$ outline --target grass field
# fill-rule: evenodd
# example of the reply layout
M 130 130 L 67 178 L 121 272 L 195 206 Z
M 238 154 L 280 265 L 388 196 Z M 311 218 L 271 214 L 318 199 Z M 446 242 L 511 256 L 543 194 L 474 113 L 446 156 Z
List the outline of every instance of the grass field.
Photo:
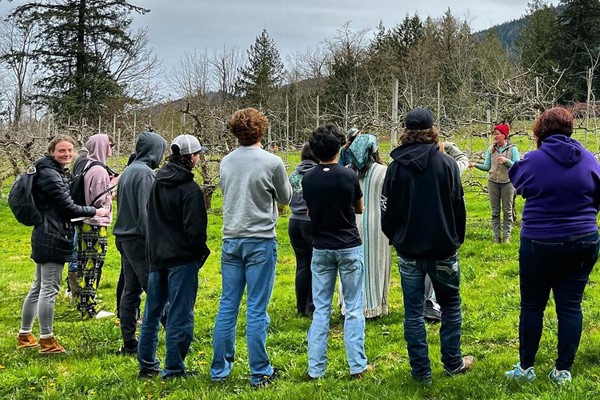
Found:
M 593 273 L 584 297 L 584 331 L 578 355 L 573 368 L 573 383 L 565 388 L 552 385 L 546 377 L 555 359 L 557 323 L 552 301 L 547 309 L 542 341 L 536 364 L 537 380 L 528 384 L 507 383 L 502 374 L 518 361 L 518 316 L 519 300 L 517 252 L 519 227 L 515 227 L 512 244 L 493 245 L 490 226 L 488 197 L 475 186 L 466 186 L 468 218 L 466 240 L 460 251 L 462 275 L 463 319 L 463 353 L 476 356 L 475 368 L 468 374 L 451 378 L 444 375 L 439 354 L 439 325 L 431 324 L 427 326 L 433 370 L 433 385 L 426 389 L 411 379 L 403 331 L 403 308 L 397 267 L 393 267 L 390 294 L 390 315 L 366 322 L 366 349 L 369 362 L 375 365 L 376 370 L 361 381 L 350 381 L 343 344 L 342 321 L 338 312 L 334 312 L 329 343 L 329 360 L 325 380 L 306 382 L 307 358 L 307 331 L 311 320 L 296 316 L 294 294 L 294 257 L 287 234 L 287 210 L 280 218 L 278 226 L 279 258 L 274 291 L 269 309 L 271 320 L 268 348 L 273 365 L 281 370 L 281 378 L 266 389 L 257 391 L 249 388 L 245 331 L 245 307 L 239 315 L 236 365 L 229 380 L 223 384 L 212 384 L 209 379 L 212 334 L 220 293 L 220 274 L 219 270 L 221 227 L 220 192 L 216 193 L 209 216 L 209 246 L 213 252 L 200 274 L 200 285 L 196 307 L 195 339 L 186 361 L 188 368 L 200 372 L 199 377 L 163 382 L 159 379 L 143 382 L 137 380 L 137 363 L 136 359 L 113 355 L 121 344 L 119 328 L 114 325 L 115 319 L 83 320 L 66 298 L 59 294 L 55 319 L 55 332 L 62 344 L 72 353 L 68 356 L 55 358 L 40 358 L 35 350 L 16 350 L 15 338 L 19 328 L 21 306 L 32 279 L 34 264 L 29 258 L 31 228 L 21 226 L 14 219 L 3 197 L 0 201 L 0 399 L 70 399 L 87 398 L 110 399 L 176 399 L 201 398 L 224 399 L 491 399 L 591 399 L 600 397 L 600 294 L 597 271 Z M 100 290 L 105 310 L 115 311 L 115 289 L 121 263 L 112 237 Z M 469 170 L 464 180 L 484 183 L 486 174 Z M 475 143 L 458 143 L 481 152 L 485 149 L 485 138 Z M 298 163 L 297 153 L 284 156 L 290 170 Z M 159 356 L 164 356 L 164 337 L 161 332 Z M 531 143 L 522 137 L 522 148 L 531 148 Z M 382 154 L 388 154 L 389 146 L 382 146 Z M 522 209 L 523 199 L 518 199 L 518 209 Z M 38 334 L 36 322 L 33 333 Z

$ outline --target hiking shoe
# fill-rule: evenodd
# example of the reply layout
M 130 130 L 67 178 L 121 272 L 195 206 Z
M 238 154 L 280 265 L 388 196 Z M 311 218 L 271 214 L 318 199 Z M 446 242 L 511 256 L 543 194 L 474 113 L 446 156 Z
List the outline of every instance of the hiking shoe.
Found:
M 39 354 L 42 355 L 48 355 L 65 354 L 66 352 L 64 348 L 58 343 L 55 337 L 43 339 L 42 337 L 39 341 L 40 345 Z
M 31 332 L 27 333 L 19 333 L 17 339 L 18 339 L 17 344 L 17 348 L 22 349 L 32 348 L 36 347 L 40 344 L 39 343 L 37 339 Z
M 548 378 L 554 383 L 561 385 L 569 383 L 572 381 L 572 378 L 569 370 L 557 370 L 556 368 L 552 368 L 554 369 L 549 373 Z
M 267 387 L 269 385 L 275 380 L 279 377 L 279 373 L 277 369 L 274 368 L 272 374 L 268 376 L 263 376 L 259 382 L 255 383 L 250 383 L 251 386 L 256 389 L 261 388 Z
M 520 363 L 519 363 L 514 366 L 514 369 L 505 372 L 505 378 L 512 380 L 520 380 L 529 382 L 536 379 L 536 375 L 534 371 L 534 367 L 532 366 L 526 369 L 522 369 Z
M 358 373 L 352 374 L 350 375 L 351 379 L 362 379 L 365 375 L 374 370 L 374 366 L 368 363 L 364 370 Z
M 148 369 L 140 369 L 138 376 L 138 380 L 149 380 L 160 374 L 160 370 Z
M 441 311 L 441 306 L 435 301 L 431 299 L 427 299 L 425 302 L 425 306 L 424 315 L 425 320 L 432 322 L 437 322 L 441 321 L 442 316 Z
M 462 365 L 457 368 L 451 371 L 445 368 L 444 368 L 446 373 L 451 376 L 459 374 L 465 373 L 471 369 L 473 365 L 475 360 L 473 356 L 467 355 L 469 356 L 466 356 L 462 357 Z

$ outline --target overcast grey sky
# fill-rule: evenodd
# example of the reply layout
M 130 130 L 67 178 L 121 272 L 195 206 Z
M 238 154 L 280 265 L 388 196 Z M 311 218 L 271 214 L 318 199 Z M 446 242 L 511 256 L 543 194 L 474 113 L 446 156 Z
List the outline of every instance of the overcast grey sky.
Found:
M 375 28 L 381 19 L 386 27 L 391 27 L 402 21 L 405 15 L 417 13 L 424 18 L 428 15 L 438 19 L 449 6 L 456 17 L 470 22 L 473 31 L 485 29 L 493 25 L 518 18 L 526 12 L 527 0 L 458 0 L 450 2 L 435 0 L 309 0 L 293 1 L 271 0 L 217 0 L 213 1 L 191 0 L 145 0 L 132 3 L 149 8 L 151 12 L 143 16 L 134 17 L 137 26 L 148 26 L 152 44 L 166 66 L 181 56 L 186 50 L 223 48 L 224 45 L 247 49 L 264 27 L 275 41 L 283 59 L 288 55 L 317 45 L 325 39 L 332 38 L 343 24 L 350 20 L 352 29 Z
M 151 10 L 147 15 L 133 15 L 135 27 L 148 26 L 151 45 L 162 62 L 166 72 L 187 51 L 221 49 L 225 46 L 235 46 L 245 51 L 265 27 L 275 41 L 284 62 L 289 55 L 315 47 L 324 40 L 334 37 L 338 29 L 348 21 L 352 30 L 375 29 L 381 20 L 388 29 L 401 22 L 407 13 L 412 15 L 416 12 L 423 18 L 427 17 L 440 18 L 449 6 L 456 18 L 469 21 L 473 32 L 520 17 L 526 12 L 527 0 L 458 0 L 450 2 L 435 0 L 306 0 L 295 1 L 262 0 L 130 0 L 131 3 L 145 7 Z M 24 0 L 16 0 L 12 2 L 0 1 L 0 14 L 4 16 L 10 9 Z

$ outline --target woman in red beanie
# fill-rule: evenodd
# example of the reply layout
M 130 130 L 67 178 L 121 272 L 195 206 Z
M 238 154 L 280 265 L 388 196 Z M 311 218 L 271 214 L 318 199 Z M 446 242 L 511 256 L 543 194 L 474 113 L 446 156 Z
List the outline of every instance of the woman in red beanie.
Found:
M 470 163 L 469 168 L 474 167 L 483 171 L 489 171 L 488 190 L 492 212 L 491 219 L 495 243 L 500 243 L 501 239 L 500 220 L 500 213 L 501 207 L 504 215 L 503 232 L 504 243 L 509 243 L 513 220 L 512 213 L 512 208 L 514 196 L 514 188 L 511 183 L 508 176 L 508 170 L 515 162 L 519 160 L 519 154 L 515 145 L 509 143 L 508 139 L 510 127 L 505 124 L 499 124 L 494 127 L 494 143 L 487 149 L 484 164 L 474 163 Z

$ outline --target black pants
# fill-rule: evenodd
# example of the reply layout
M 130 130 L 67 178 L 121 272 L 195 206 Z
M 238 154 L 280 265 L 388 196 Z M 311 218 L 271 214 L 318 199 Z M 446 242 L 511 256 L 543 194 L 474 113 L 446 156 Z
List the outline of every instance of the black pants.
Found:
M 533 366 L 542 333 L 543 323 L 543 316 L 551 291 L 553 292 L 558 322 L 558 354 L 555 367 L 559 370 L 570 370 L 578 348 L 582 331 L 582 319 L 581 302 L 590 272 L 598 258 L 599 246 L 598 232 L 583 235 L 556 239 L 537 240 L 521 237 L 519 255 L 521 306 L 519 329 L 521 368 L 528 368 Z
M 312 297 L 312 286 L 311 265 L 313 249 L 312 246 L 311 225 L 310 221 L 308 221 L 290 218 L 288 228 L 288 233 L 290 238 L 290 242 L 296 257 L 296 270 L 295 285 L 297 309 L 298 313 L 309 316 L 313 314 L 314 308 Z
M 135 339 L 136 326 L 140 307 L 142 292 L 147 290 L 149 270 L 149 266 L 145 256 L 145 244 L 143 240 L 136 239 L 123 241 L 116 239 L 116 246 L 121 255 L 122 272 L 124 279 L 124 283 L 119 306 L 119 315 L 121 324 L 122 337 L 125 342 Z

